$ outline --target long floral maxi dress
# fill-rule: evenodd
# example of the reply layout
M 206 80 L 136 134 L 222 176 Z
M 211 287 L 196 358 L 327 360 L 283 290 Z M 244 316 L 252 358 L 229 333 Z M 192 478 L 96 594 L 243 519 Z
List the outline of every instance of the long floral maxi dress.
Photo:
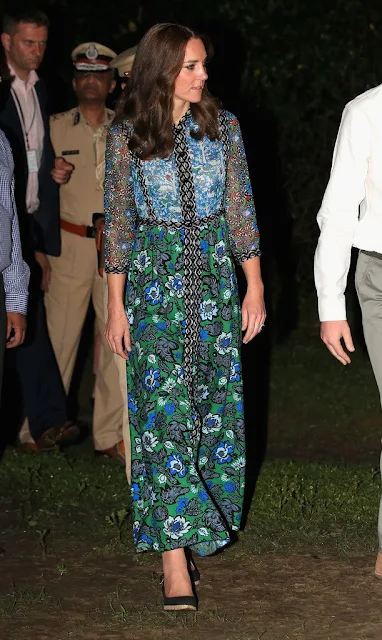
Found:
M 189 111 L 173 129 L 174 150 L 169 158 L 142 161 L 128 150 L 129 122 L 114 125 L 109 132 L 106 155 L 105 195 L 106 235 L 106 273 L 127 273 L 126 308 L 132 340 L 132 352 L 127 365 L 128 399 L 132 449 L 132 475 L 133 533 L 137 551 L 155 550 L 160 552 L 187 546 L 202 555 L 210 554 L 230 542 L 230 532 L 240 527 L 244 487 L 245 453 L 242 382 L 240 357 L 241 337 L 241 318 L 232 254 L 240 262 L 259 255 L 259 235 L 241 132 L 236 116 L 224 111 L 219 113 L 220 139 L 212 142 L 207 136 L 198 141 L 192 135 L 199 127 Z

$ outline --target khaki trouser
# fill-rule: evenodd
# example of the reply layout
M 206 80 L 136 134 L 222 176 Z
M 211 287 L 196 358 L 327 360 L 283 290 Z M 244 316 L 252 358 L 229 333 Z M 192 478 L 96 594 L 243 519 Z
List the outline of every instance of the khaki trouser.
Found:
M 358 259 L 356 273 L 356 288 L 361 308 L 364 333 L 366 343 L 374 374 L 378 387 L 382 403 L 382 254 L 367 254 L 360 251 Z M 379 510 L 378 527 L 379 548 L 382 552 L 382 497 L 381 497 Z M 381 475 L 382 477 L 382 452 L 380 461 Z
M 127 382 L 126 361 L 116 354 L 113 354 L 118 371 L 120 388 L 122 396 L 125 400 L 123 406 L 123 428 L 122 430 L 125 449 L 126 465 L 126 474 L 128 482 L 131 483 L 131 445 L 127 397 Z M 103 279 L 104 285 L 104 310 L 106 321 L 107 319 L 107 302 L 108 296 L 107 279 L 105 274 Z
M 119 376 L 115 361 L 104 336 L 105 323 L 104 304 L 104 280 L 98 275 L 95 241 L 91 238 L 84 238 L 62 230 L 62 249 L 61 256 L 57 258 L 51 257 L 50 262 L 52 269 L 49 291 L 45 296 L 45 303 L 49 333 L 61 374 L 66 392 L 69 390 L 82 331 L 90 299 L 92 299 L 96 317 L 97 329 L 101 336 L 101 343 L 99 361 L 94 391 L 93 437 L 96 450 L 103 450 L 111 447 L 122 440 L 122 429 L 124 406 L 127 397 L 122 398 L 119 381 Z

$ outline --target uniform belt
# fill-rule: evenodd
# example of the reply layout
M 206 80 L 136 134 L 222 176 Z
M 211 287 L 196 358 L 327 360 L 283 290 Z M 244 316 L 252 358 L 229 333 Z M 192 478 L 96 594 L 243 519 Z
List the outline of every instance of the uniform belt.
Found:
M 67 221 L 60 218 L 60 225 L 61 229 L 73 234 L 83 237 L 91 238 L 95 238 L 96 234 L 96 230 L 95 230 L 94 226 L 86 225 L 78 225 Z

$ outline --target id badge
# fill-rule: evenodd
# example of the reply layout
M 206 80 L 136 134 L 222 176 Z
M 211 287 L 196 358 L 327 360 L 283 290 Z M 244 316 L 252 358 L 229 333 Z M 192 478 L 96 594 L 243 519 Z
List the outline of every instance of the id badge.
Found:
M 38 168 L 37 151 L 35 150 L 28 150 L 27 153 L 28 173 L 34 173 L 38 172 Z

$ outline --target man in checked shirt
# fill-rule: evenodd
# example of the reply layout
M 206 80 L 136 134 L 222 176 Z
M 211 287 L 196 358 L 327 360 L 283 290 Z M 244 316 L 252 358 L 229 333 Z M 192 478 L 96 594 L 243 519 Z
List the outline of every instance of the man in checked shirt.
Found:
M 29 277 L 29 269 L 22 258 L 17 213 L 15 208 L 13 178 L 14 165 L 11 150 L 4 133 L 0 129 L 0 390 L 2 382 L 4 347 L 13 348 L 21 344 L 24 340 L 25 335 Z

